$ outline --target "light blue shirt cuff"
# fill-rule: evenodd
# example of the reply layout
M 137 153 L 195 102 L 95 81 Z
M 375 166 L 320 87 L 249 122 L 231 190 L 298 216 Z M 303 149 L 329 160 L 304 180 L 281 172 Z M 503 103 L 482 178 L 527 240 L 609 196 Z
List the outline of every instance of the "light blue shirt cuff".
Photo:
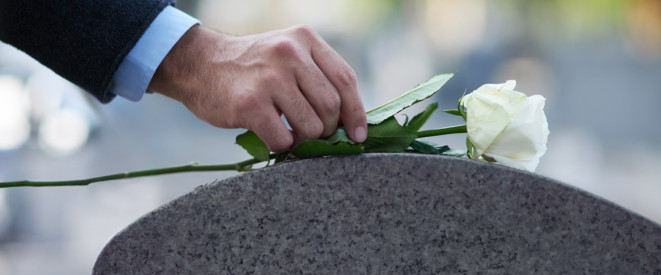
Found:
M 145 93 L 150 82 L 157 68 L 171 49 L 184 34 L 189 29 L 196 24 L 200 24 L 198 20 L 183 12 L 171 6 L 167 6 L 155 19 L 148 28 L 119 66 L 111 82 L 110 88 L 110 92 L 132 101 L 139 101 Z

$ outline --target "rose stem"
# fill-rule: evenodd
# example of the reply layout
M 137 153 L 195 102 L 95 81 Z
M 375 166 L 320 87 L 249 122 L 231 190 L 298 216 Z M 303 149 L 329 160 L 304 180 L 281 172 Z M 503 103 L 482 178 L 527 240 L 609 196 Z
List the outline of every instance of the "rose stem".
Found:
M 438 129 L 420 131 L 416 133 L 418 137 L 418 138 L 436 136 L 444 135 L 448 134 L 465 133 L 467 132 L 466 125 L 456 125 L 458 126 L 454 126 Z
M 57 181 L 29 181 L 29 180 L 9 182 L 0 182 L 0 188 L 17 187 L 41 187 L 64 186 L 82 186 L 97 182 L 142 177 L 175 173 L 188 172 L 213 171 L 248 171 L 250 165 L 262 162 L 254 158 L 231 164 L 209 165 L 203 165 L 191 164 L 180 166 L 137 171 L 121 173 L 85 179 L 79 180 Z M 275 158 L 275 154 L 270 154 L 269 157 L 271 159 Z

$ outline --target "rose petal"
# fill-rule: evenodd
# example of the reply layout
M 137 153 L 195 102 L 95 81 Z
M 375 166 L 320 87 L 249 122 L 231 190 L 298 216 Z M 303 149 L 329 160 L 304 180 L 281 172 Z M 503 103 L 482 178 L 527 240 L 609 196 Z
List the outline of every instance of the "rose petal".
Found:
M 500 155 L 514 159 L 518 159 L 535 157 L 540 158 L 546 151 L 547 138 L 549 133 L 548 126 L 543 110 L 545 98 L 538 96 L 534 96 L 529 98 L 522 107 L 511 119 L 511 123 L 491 145 L 486 151 L 487 153 Z

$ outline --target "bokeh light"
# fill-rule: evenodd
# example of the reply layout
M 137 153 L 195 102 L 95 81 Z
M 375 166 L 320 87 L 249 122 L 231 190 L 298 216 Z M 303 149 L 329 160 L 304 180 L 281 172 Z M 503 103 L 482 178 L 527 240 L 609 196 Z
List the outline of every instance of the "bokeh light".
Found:
M 9 75 L 0 75 L 0 150 L 10 150 L 15 149 L 26 143 L 30 135 L 31 128 L 28 113 L 29 108 L 27 98 L 22 81 L 17 77 Z
M 38 138 L 39 144 L 45 151 L 53 155 L 60 156 L 64 156 L 72 154 L 82 147 L 86 142 L 88 138 L 90 130 L 90 126 L 83 113 L 75 109 L 62 109 L 45 116 L 40 125 Z
M 427 0 L 423 7 L 424 17 L 424 28 L 426 32 L 426 36 L 438 50 L 450 56 L 461 57 L 476 49 L 484 39 L 484 35 L 487 12 L 486 0 Z

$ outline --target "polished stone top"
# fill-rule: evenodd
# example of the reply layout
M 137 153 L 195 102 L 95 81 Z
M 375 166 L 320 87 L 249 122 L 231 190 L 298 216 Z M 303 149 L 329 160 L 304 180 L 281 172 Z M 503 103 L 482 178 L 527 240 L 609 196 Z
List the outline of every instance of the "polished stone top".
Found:
M 248 273 L 267 274 L 331 273 L 336 274 L 444 273 L 530 274 L 534 273 L 661 274 L 661 226 L 605 200 L 559 182 L 527 172 L 461 158 L 410 154 L 363 154 L 354 156 L 317 158 L 277 165 L 206 185 L 165 205 L 146 215 L 117 234 L 104 248 L 94 267 L 94 274 L 244 274 Z

